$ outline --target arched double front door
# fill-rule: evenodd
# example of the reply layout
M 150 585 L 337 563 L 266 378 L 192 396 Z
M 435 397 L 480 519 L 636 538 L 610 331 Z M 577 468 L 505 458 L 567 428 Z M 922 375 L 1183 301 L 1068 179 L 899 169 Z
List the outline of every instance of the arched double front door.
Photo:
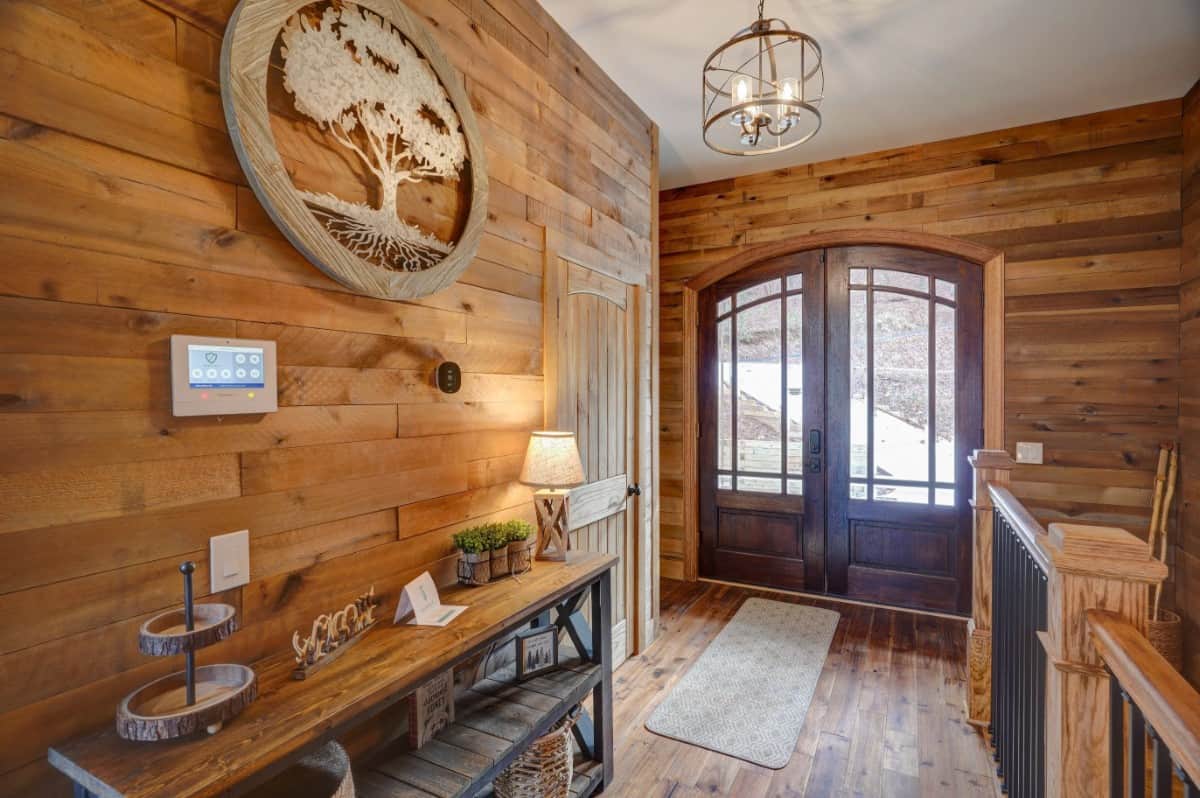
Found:
M 777 257 L 744 269 L 704 289 L 699 298 L 700 345 L 698 367 L 700 542 L 700 576 L 948 611 L 966 612 L 970 605 L 971 531 L 969 452 L 982 446 L 982 281 L 979 266 L 949 256 L 900 247 L 856 246 L 806 251 Z

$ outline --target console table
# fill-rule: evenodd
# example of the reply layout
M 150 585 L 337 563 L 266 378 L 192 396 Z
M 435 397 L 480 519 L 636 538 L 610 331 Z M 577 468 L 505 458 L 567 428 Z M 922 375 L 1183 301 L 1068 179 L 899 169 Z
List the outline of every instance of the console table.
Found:
M 571 795 L 585 796 L 601 790 L 612 780 L 611 573 L 616 557 L 592 552 L 571 552 L 565 563 L 537 562 L 532 572 L 476 588 L 452 588 L 443 595 L 446 602 L 470 607 L 444 629 L 383 622 L 336 660 L 304 681 L 292 680 L 293 657 L 284 653 L 256 664 L 260 697 L 216 735 L 153 743 L 135 743 L 119 739 L 113 726 L 50 748 L 48 762 L 73 780 L 76 798 L 150 797 L 191 798 L 240 794 L 258 786 L 325 743 L 398 702 L 425 680 L 483 651 L 491 641 L 527 625 L 554 624 L 569 636 L 580 660 L 554 673 L 513 686 L 488 679 L 473 687 L 458 707 L 457 722 L 435 737 L 434 744 L 462 753 L 453 761 L 420 755 L 426 751 L 393 753 L 382 767 L 400 781 L 406 795 L 474 796 L 519 755 L 527 743 L 544 733 L 573 706 L 590 693 L 592 714 L 581 716 L 574 735 L 589 763 L 579 769 Z M 369 765 L 362 769 L 364 797 L 380 775 Z M 590 598 L 589 618 L 579 609 Z M 392 609 L 384 606 L 380 614 L 389 618 Z

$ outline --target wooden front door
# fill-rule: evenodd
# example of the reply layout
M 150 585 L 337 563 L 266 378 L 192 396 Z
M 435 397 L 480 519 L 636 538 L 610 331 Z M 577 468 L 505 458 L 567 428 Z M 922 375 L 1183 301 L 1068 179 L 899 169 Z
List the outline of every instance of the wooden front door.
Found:
M 978 267 L 947 257 L 908 249 L 872 246 L 797 253 L 755 266 L 712 286 L 701 295 L 700 402 L 700 575 L 957 613 L 970 609 L 970 452 L 982 444 L 982 282 Z
M 569 261 L 558 259 L 553 280 L 558 294 L 546 311 L 555 314 L 552 339 L 547 346 L 554 352 L 552 401 L 553 427 L 575 431 L 587 483 L 570 491 L 568 523 L 572 548 L 616 554 L 621 560 L 612 582 L 613 663 L 620 664 L 634 647 L 635 575 L 636 494 L 635 465 L 637 346 L 638 295 L 635 287 Z

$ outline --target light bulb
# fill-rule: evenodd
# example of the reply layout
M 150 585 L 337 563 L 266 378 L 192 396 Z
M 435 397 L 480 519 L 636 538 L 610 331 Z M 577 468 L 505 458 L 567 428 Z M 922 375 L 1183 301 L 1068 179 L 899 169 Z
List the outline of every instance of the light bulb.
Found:
M 751 96 L 751 84 L 749 78 L 743 76 L 734 80 L 731 101 L 732 105 L 736 107 L 748 101 Z M 731 116 L 731 124 L 739 127 L 753 118 L 755 112 L 753 108 L 734 111 Z
M 780 81 L 778 95 L 781 100 L 792 101 L 801 98 L 799 81 L 794 78 L 785 78 Z M 796 109 L 789 104 L 780 104 L 778 108 L 778 119 L 781 129 L 791 128 L 798 116 Z

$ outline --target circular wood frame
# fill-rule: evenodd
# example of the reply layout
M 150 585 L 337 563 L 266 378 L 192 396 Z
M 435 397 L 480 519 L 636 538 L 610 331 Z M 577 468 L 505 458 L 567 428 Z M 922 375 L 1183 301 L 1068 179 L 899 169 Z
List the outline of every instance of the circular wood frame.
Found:
M 441 261 L 424 271 L 402 272 L 389 270 L 355 255 L 329 233 L 300 198 L 275 147 L 267 99 L 267 73 L 273 44 L 287 19 L 316 0 L 241 0 L 226 28 L 221 55 L 221 92 L 226 121 L 237 157 L 258 200 L 283 234 L 308 260 L 332 278 L 359 293 L 385 299 L 410 299 L 434 293 L 452 285 L 476 254 L 487 217 L 488 184 L 485 151 L 474 112 L 459 75 L 427 31 L 425 25 L 398 0 L 350 0 L 356 4 L 375 13 L 397 28 L 426 60 L 444 88 L 461 122 L 469 159 L 472 191 L 466 222 L 453 250 Z

